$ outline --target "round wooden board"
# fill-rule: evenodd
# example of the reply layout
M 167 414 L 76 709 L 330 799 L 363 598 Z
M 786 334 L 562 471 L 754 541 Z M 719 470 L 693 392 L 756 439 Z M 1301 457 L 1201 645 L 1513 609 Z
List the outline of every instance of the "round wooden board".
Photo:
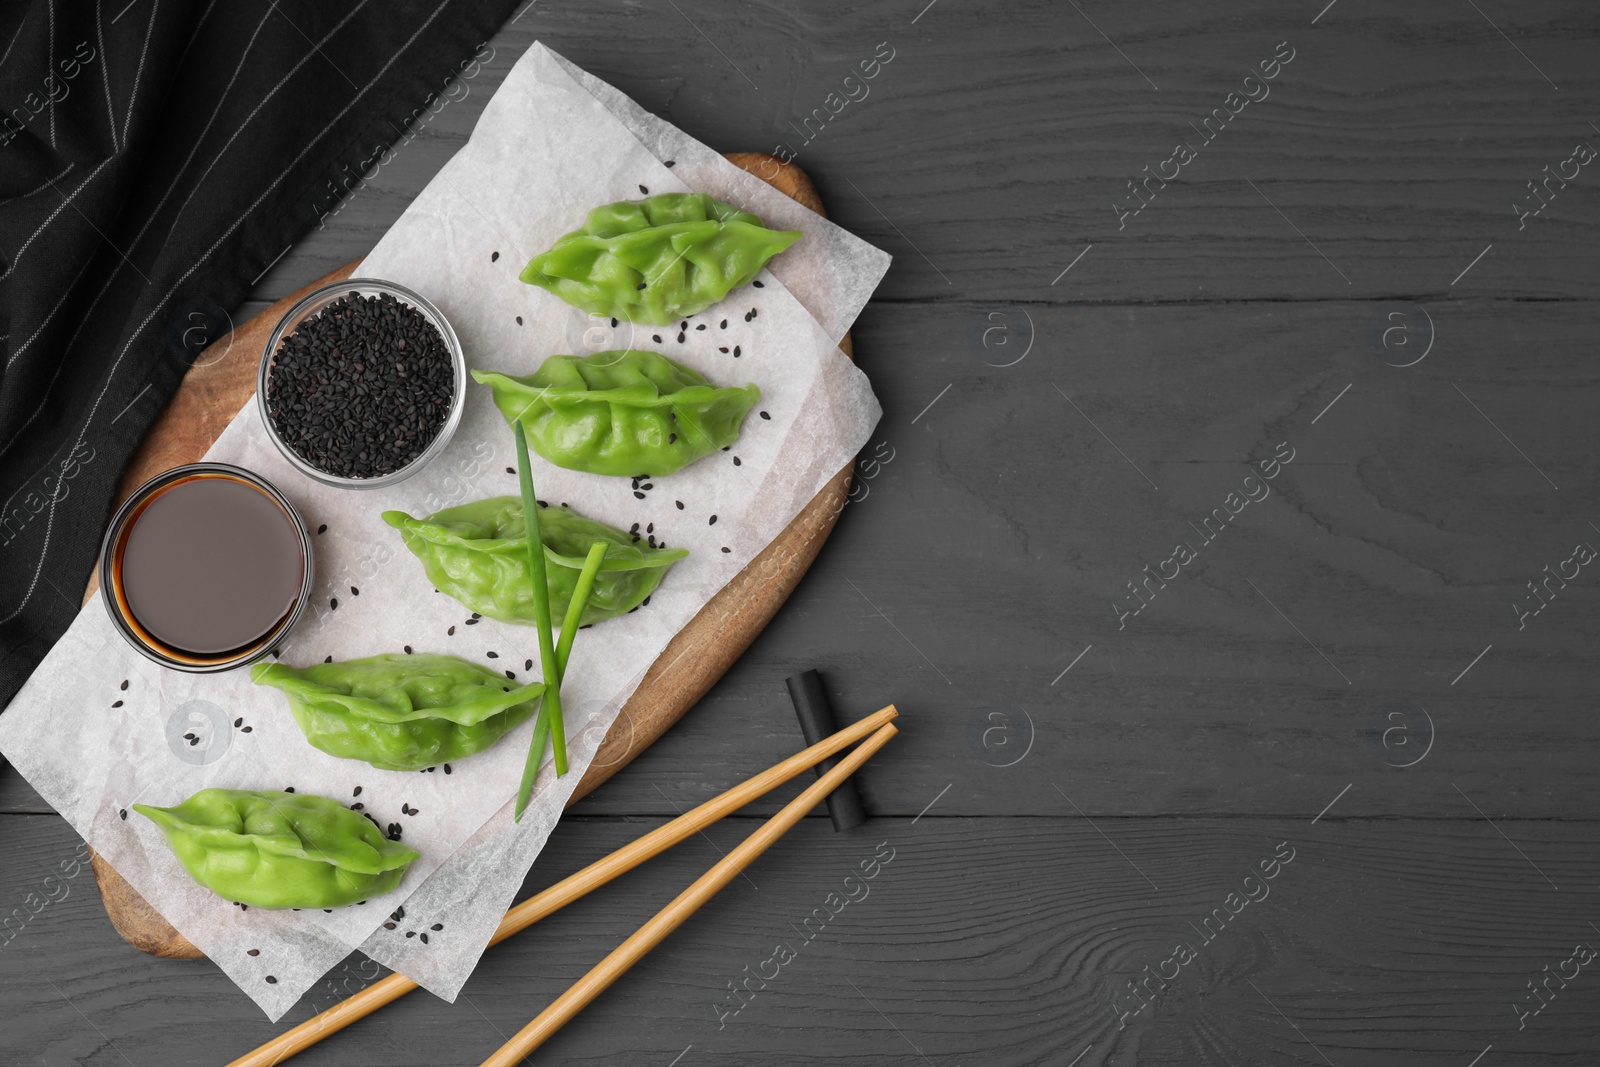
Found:
M 621 712 L 572 797 L 571 803 L 588 794 L 648 747 L 708 691 L 768 623 L 807 570 L 833 526 L 850 490 L 851 465 L 844 467 L 774 541 L 715 596 L 668 645 Z M 352 262 L 286 297 L 212 344 L 199 357 L 129 463 L 120 482 L 117 504 L 150 477 L 175 466 L 198 461 L 254 393 L 259 358 L 271 329 L 290 306 L 312 289 L 350 276 L 357 265 Z M 99 855 L 91 854 L 92 865 L 110 921 L 122 937 L 141 951 L 166 958 L 197 958 L 204 955 L 182 936 Z M 735 153 L 725 157 L 815 212 L 824 214 L 820 197 L 804 171 L 762 153 Z M 85 592 L 85 602 L 99 586 L 95 576 Z M 840 348 L 853 355 L 848 335 Z

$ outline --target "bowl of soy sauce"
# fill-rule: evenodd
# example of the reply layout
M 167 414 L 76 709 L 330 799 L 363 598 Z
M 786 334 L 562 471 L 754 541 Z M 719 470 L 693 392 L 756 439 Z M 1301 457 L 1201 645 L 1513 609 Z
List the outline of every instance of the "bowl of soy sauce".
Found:
M 102 597 L 115 628 L 137 651 L 165 667 L 192 673 L 220 672 L 248 664 L 268 654 L 301 616 L 310 594 L 314 573 L 313 547 L 307 528 L 291 502 L 269 481 L 243 468 L 221 463 L 195 463 L 171 469 L 142 484 L 117 511 L 105 537 L 100 564 Z

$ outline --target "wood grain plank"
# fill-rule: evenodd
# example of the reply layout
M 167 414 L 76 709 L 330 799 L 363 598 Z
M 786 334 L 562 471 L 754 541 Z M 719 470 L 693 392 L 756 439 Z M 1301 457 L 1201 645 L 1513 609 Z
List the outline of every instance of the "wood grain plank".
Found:
M 1600 988 L 1587 968 L 1520 1030 L 1512 1003 L 1530 1003 L 1526 983 L 1571 955 L 1574 943 L 1600 940 L 1590 925 L 1600 823 L 1509 821 L 1501 829 L 1561 887 L 1558 892 L 1490 827 L 1422 820 L 1124 819 L 955 819 L 876 819 L 854 834 L 836 835 L 823 819 L 809 820 L 558 1036 L 547 1054 L 567 1063 L 671 1063 L 703 1063 L 792 1064 L 802 1042 L 808 1060 L 849 1066 L 893 1062 L 946 1064 L 1065 1065 L 1092 1043 L 1079 1065 L 1322 1064 L 1318 1051 L 1342 1067 L 1462 1067 L 1491 1043 L 1504 1062 L 1554 1066 L 1600 1041 Z M 74 892 L 33 919 L 0 954 L 8 1022 L 0 1047 L 26 1051 L 32 1062 L 207 1064 L 254 1045 L 275 1030 L 208 962 L 156 962 L 118 944 L 87 893 Z M 303 1064 L 472 1065 L 754 826 L 736 818 L 489 953 L 456 1005 L 414 996 L 304 1054 Z M 76 841 L 56 819 L 5 816 L 0 831 L 27 841 L 0 875 L 0 901 L 18 907 Z M 564 820 L 528 888 L 558 878 L 658 821 Z M 1110 1004 L 1134 1007 L 1125 984 L 1161 967 L 1180 940 L 1198 957 L 1122 1030 Z M 797 952 L 740 1010 L 727 985 L 767 966 L 780 939 Z M 1235 892 L 1261 889 L 1207 940 L 1194 930 Z M 1294 858 L 1263 882 L 1258 867 L 1286 842 Z M 332 979 L 356 987 L 375 972 L 354 959 Z M 290 1017 L 297 1021 L 336 998 L 324 987 Z M 859 879 L 861 861 L 893 853 L 871 881 Z
M 1579 141 L 1600 147 L 1589 108 L 1600 76 L 1590 59 L 1600 28 L 1591 8 L 1575 1 L 1478 10 L 1454 0 L 1423 0 L 1396 12 L 1345 1 L 1311 24 L 1325 4 L 1285 5 L 1256 0 L 1220 9 L 1168 0 L 1125 8 L 1085 6 L 1083 16 L 1046 0 L 978 6 L 914 4 L 894 15 L 833 0 L 795 11 L 782 6 L 726 7 L 699 0 L 660 11 L 623 4 L 540 5 L 494 39 L 495 57 L 320 231 L 290 254 L 262 284 L 277 295 L 362 253 L 464 139 L 508 67 L 537 37 L 708 143 L 790 148 L 817 177 L 838 221 L 896 254 L 882 299 L 1035 299 L 1056 302 L 1200 301 L 1263 298 L 1314 300 L 1403 295 L 1592 299 L 1600 255 L 1600 177 L 1585 169 L 1522 226 L 1513 203 L 1535 201 L 1526 184 L 1569 157 Z M 1262 102 L 1247 105 L 1209 145 L 1193 130 L 1285 40 L 1296 53 Z M 1151 183 L 1151 204 L 1123 224 L 1113 204 L 1185 139 L 1200 152 L 1171 184 Z M 882 45 L 894 58 L 863 84 L 857 67 Z M 1496 247 L 1457 285 L 1451 282 L 1491 243 Z M 1090 243 L 1095 248 L 1055 285 L 1051 282 Z

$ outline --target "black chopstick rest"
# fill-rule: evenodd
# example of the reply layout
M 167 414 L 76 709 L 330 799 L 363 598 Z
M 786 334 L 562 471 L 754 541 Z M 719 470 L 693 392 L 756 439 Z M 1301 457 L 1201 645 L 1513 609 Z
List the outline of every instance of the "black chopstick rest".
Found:
M 807 746 L 812 745 L 835 733 L 839 729 L 819 673 L 815 670 L 808 670 L 785 680 Z M 836 831 L 845 831 L 860 825 L 868 819 L 854 778 L 848 778 L 826 798 L 826 806 Z M 823 761 L 814 770 L 819 778 L 839 763 L 839 755 Z

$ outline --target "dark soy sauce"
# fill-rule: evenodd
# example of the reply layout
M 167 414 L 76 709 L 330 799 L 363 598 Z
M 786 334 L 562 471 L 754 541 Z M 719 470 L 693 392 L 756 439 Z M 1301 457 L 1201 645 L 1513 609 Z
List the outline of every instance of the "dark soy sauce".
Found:
M 156 493 L 134 518 L 120 555 L 120 582 L 130 615 L 152 638 L 178 652 L 204 656 L 247 648 L 263 640 L 296 605 L 306 567 L 295 520 L 260 488 L 226 475 L 202 475 L 177 481 Z

